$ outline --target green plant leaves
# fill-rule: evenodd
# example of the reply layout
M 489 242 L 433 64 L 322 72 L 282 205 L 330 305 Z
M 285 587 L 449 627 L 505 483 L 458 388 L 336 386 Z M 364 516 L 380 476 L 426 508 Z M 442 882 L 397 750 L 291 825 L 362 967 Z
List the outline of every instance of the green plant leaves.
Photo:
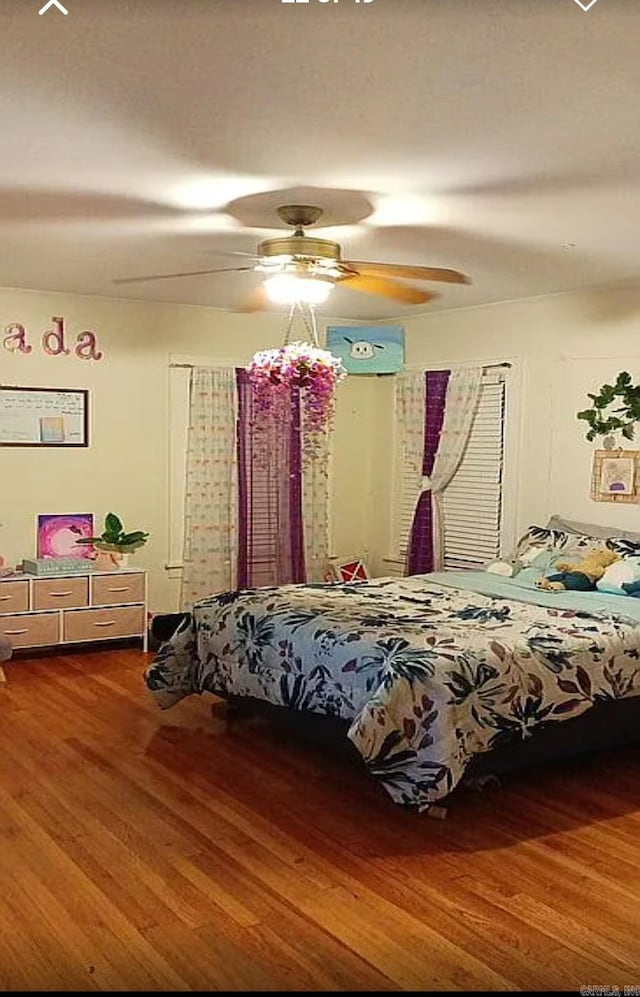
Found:
M 75 543 L 86 545 L 93 544 L 101 550 L 114 551 L 124 553 L 133 551 L 144 545 L 149 537 L 149 533 L 139 530 L 126 533 L 119 517 L 109 512 L 105 518 L 105 529 L 101 536 L 79 539 Z
M 106 515 L 105 522 L 105 533 L 115 537 L 119 536 L 123 530 L 123 525 L 119 517 L 110 512 Z
M 633 386 L 629 372 L 623 371 L 618 374 L 614 385 L 606 383 L 601 387 L 597 395 L 587 392 L 587 396 L 592 402 L 592 407 L 577 412 L 577 418 L 587 422 L 590 427 L 585 437 L 589 442 L 601 436 L 620 430 L 625 439 L 633 441 L 636 423 L 640 420 L 640 386 Z M 622 404 L 608 414 L 604 410 L 619 398 Z

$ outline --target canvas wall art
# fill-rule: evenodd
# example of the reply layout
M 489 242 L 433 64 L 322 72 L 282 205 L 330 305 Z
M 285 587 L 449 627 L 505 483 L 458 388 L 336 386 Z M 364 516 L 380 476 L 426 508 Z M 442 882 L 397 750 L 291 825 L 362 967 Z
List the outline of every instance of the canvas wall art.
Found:
M 349 374 L 385 374 L 396 373 L 402 370 L 404 366 L 405 338 L 404 328 L 400 326 L 384 326 L 368 327 L 356 326 L 338 327 L 328 326 L 326 332 L 326 348 L 334 355 L 340 357 L 345 368 Z
M 77 540 L 82 537 L 93 537 L 93 514 L 38 514 L 37 531 L 37 558 L 52 558 L 67 557 L 92 559 L 95 555 L 95 551 L 92 545 L 78 545 Z

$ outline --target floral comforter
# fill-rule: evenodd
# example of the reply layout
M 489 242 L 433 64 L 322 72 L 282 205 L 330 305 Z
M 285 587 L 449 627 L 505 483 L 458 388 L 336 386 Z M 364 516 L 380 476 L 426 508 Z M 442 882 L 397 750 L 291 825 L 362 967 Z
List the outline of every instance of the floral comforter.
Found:
M 577 716 L 599 701 L 640 694 L 640 627 L 637 620 L 584 603 L 587 608 L 568 608 L 548 594 L 535 596 L 548 602 L 545 606 L 451 586 L 441 574 L 349 584 L 299 585 L 224 593 L 198 602 L 189 621 L 162 647 L 146 674 L 146 684 L 164 709 L 186 696 L 206 691 L 255 697 L 286 707 L 332 715 L 351 721 L 348 734 L 370 770 L 397 803 L 423 808 L 451 793 L 473 755 L 488 750 L 513 734 L 524 737 L 541 724 Z

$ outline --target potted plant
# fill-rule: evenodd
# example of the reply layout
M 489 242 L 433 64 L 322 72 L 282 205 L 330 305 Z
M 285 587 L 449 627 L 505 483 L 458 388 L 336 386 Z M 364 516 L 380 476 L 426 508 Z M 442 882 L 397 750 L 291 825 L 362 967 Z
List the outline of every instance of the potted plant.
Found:
M 149 534 L 143 531 L 126 532 L 119 517 L 111 512 L 106 515 L 103 533 L 99 536 L 82 538 L 76 541 L 80 545 L 92 545 L 100 553 L 95 561 L 100 562 L 97 566 L 110 569 L 127 567 L 129 554 L 143 546 L 147 541 Z

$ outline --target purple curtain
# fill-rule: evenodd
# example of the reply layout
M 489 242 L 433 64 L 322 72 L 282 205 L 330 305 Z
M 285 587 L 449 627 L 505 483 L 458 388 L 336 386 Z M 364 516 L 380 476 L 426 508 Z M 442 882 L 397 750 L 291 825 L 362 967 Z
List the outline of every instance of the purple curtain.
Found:
M 296 583 L 305 581 L 304 542 L 302 506 L 302 463 L 299 390 L 294 389 L 278 397 L 278 418 L 273 421 L 256 412 L 253 389 L 246 370 L 240 367 L 236 372 L 238 395 L 237 453 L 238 457 L 238 588 L 245 588 Z
M 433 470 L 444 418 L 447 388 L 450 375 L 450 370 L 426 371 L 425 442 L 422 474 L 429 477 Z M 422 492 L 418 500 L 413 520 L 408 551 L 407 568 L 407 575 L 422 574 L 432 572 L 434 565 L 433 521 L 432 494 L 429 490 Z

